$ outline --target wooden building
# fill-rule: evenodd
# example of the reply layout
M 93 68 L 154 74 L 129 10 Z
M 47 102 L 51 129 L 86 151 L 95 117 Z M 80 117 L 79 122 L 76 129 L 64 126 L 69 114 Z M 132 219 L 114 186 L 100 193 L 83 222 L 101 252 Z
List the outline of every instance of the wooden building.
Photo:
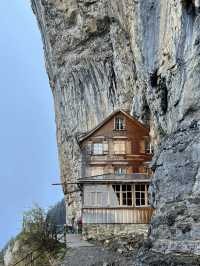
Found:
M 82 155 L 82 166 L 81 177 L 78 181 L 82 189 L 82 215 L 83 227 L 92 225 L 119 224 L 148 224 L 154 210 L 149 206 L 148 197 L 148 188 L 152 173 L 148 165 L 152 158 L 152 151 L 150 143 L 149 129 L 139 122 L 129 114 L 123 110 L 119 110 L 114 112 L 95 128 L 89 132 L 83 135 L 79 139 L 79 143 Z

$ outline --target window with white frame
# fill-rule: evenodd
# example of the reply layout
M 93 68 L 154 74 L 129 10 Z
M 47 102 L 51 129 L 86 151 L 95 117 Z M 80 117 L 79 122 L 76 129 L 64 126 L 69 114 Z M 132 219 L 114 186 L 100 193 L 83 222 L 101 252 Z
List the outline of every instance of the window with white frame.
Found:
M 145 152 L 149 154 L 152 154 L 153 152 L 153 147 L 151 143 L 150 144 L 150 139 L 149 138 L 145 138 Z
M 146 185 L 140 184 L 136 185 L 135 186 L 135 205 L 138 206 L 145 206 L 146 204 Z
M 121 205 L 121 185 L 114 185 L 112 186 L 117 198 L 118 204 Z
M 148 175 L 149 176 L 153 175 L 152 174 L 152 170 L 147 166 L 144 166 L 144 173 Z
M 128 184 L 121 185 L 115 184 L 117 185 L 113 185 L 113 189 L 116 195 L 118 202 L 119 206 L 136 207 L 140 207 L 147 206 L 149 205 L 148 198 L 148 185 L 146 184 L 138 184 L 134 185 Z
M 121 175 L 126 174 L 127 170 L 126 172 L 127 169 L 124 167 L 115 167 L 114 172 L 116 175 Z
M 122 185 L 121 190 L 122 188 L 122 205 L 125 206 L 133 206 L 133 187 L 130 185 Z
M 103 154 L 103 143 L 94 143 L 93 146 L 93 154 L 95 155 L 99 155 Z
M 124 130 L 125 128 L 125 119 L 122 117 L 116 117 L 115 120 L 115 130 Z
M 126 142 L 124 141 L 114 141 L 113 146 L 114 144 L 114 154 L 126 154 Z

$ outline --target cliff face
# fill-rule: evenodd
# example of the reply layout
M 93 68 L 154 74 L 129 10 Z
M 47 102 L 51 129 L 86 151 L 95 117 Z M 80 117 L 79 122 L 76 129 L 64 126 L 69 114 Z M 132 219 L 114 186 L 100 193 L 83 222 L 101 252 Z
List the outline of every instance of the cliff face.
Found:
M 152 204 L 158 209 L 152 221 L 148 247 L 140 265 L 148 264 L 154 260 L 158 263 L 163 259 L 167 265 L 172 265 L 170 260 L 175 261 L 180 259 L 175 256 L 181 253 L 189 265 L 195 265 L 196 256 L 200 254 L 200 169 L 200 134 L 199 130 L 200 106 L 200 56 L 200 27 L 199 0 L 67 0 L 32 0 L 32 6 L 38 21 L 42 36 L 46 62 L 46 66 L 54 98 L 56 117 L 58 147 L 59 151 L 62 181 L 73 183 L 79 175 L 80 167 L 80 157 L 76 137 L 78 133 L 89 130 L 115 109 L 120 107 L 129 109 L 133 115 L 142 121 L 150 124 L 152 137 L 155 143 L 161 142 L 157 150 L 153 164 L 155 172 L 151 188 Z M 71 193 L 66 196 L 69 217 L 79 209 L 79 196 L 75 193 Z M 76 189 L 73 184 L 69 184 L 64 188 L 69 191 Z M 169 255 L 163 256 L 159 255 L 165 253 Z

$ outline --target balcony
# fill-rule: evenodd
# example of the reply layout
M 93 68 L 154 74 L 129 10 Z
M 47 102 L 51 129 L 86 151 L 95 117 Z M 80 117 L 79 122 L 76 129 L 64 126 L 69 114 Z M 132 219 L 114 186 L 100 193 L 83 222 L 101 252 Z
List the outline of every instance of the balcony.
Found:
M 127 139 L 127 130 L 126 129 L 122 130 L 117 130 L 113 129 L 112 133 L 113 131 L 113 137 L 126 137 Z
M 125 161 L 126 159 L 126 154 L 118 154 L 120 155 L 114 154 L 104 154 L 102 155 L 92 155 L 88 157 L 88 161 L 89 163 L 94 162 L 101 162 L 99 161 L 107 163 L 114 161 Z
M 83 219 L 83 223 L 86 224 L 94 223 L 97 224 L 147 224 L 149 223 L 154 212 L 154 209 L 150 207 L 134 207 L 128 208 L 122 207 L 124 208 L 117 207 L 119 208 L 84 208 L 82 209 Z

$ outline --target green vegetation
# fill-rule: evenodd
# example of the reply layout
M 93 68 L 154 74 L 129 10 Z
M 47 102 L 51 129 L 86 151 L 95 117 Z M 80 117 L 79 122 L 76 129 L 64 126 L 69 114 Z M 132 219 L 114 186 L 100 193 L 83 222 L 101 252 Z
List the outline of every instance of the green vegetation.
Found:
M 63 223 L 59 224 L 64 221 L 63 217 L 65 216 L 64 206 L 63 202 L 56 204 L 53 208 L 46 213 L 43 209 L 36 205 L 30 210 L 24 213 L 23 218 L 22 232 L 19 234 L 12 243 L 12 246 L 10 242 L 5 246 L 15 247 L 12 253 L 12 264 L 17 262 L 26 257 L 26 259 L 20 265 L 25 265 L 29 261 L 33 260 L 35 266 L 51 266 L 56 261 L 63 258 L 66 249 L 65 245 L 66 244 L 60 241 L 61 237 L 63 241 L 64 229 Z M 5 247 L 4 250 L 0 254 L 0 262 L 3 261 L 3 255 L 5 251 Z M 59 213 L 63 215 L 57 216 L 57 209 L 59 205 Z M 60 227 L 58 229 L 58 222 Z M 62 221 L 60 218 L 57 217 L 62 217 Z
M 0 251 L 0 264 L 3 264 L 3 251 Z

